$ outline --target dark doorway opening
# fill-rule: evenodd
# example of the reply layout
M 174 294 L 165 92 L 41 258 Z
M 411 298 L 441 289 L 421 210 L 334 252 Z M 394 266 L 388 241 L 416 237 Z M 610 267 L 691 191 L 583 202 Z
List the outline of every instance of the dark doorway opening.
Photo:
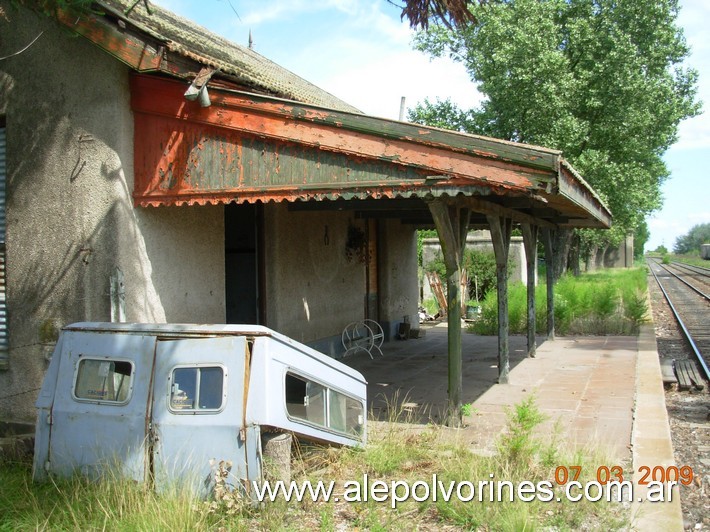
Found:
M 261 317 L 259 292 L 260 274 L 259 245 L 262 219 L 260 206 L 249 204 L 227 204 L 225 208 L 225 278 L 226 300 L 226 323 L 233 324 L 258 324 L 262 322 Z

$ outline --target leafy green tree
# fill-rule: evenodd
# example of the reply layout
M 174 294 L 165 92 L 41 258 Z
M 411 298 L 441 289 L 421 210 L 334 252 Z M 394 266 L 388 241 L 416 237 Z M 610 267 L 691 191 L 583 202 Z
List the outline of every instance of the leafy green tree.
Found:
M 699 253 L 701 245 L 706 243 L 710 243 L 710 222 L 693 226 L 688 233 L 677 238 L 674 244 L 674 253 L 679 254 L 684 254 Z
M 639 260 L 643 259 L 644 253 L 644 247 L 650 236 L 650 232 L 646 221 L 644 219 L 635 230 L 634 237 L 634 260 Z
M 452 128 L 485 135 L 560 149 L 605 201 L 614 215 L 615 230 L 592 238 L 587 247 L 613 245 L 640 225 L 647 215 L 661 206 L 660 184 L 670 175 L 661 157 L 676 139 L 678 122 L 699 112 L 701 106 L 696 100 L 697 72 L 682 65 L 689 52 L 681 30 L 677 25 L 678 0 L 505 0 L 470 6 L 478 23 L 454 31 L 437 24 L 418 34 L 414 46 L 434 56 L 447 55 L 463 63 L 485 99 L 479 108 L 463 112 L 448 102 L 424 102 L 411 111 L 408 119 L 425 124 L 434 117 L 438 126 L 447 115 Z M 566 269 L 566 257 L 572 238 L 571 230 L 560 230 L 555 246 L 558 251 L 553 269 L 557 277 Z M 591 238 L 591 232 L 580 232 L 582 240 Z

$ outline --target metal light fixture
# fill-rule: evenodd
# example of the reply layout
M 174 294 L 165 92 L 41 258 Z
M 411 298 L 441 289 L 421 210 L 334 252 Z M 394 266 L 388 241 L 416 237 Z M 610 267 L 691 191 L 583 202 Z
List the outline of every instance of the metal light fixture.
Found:
M 185 98 L 189 101 L 197 100 L 200 106 L 204 108 L 210 106 L 211 102 L 207 87 L 207 83 L 217 70 L 205 67 L 201 69 L 201 70 L 190 85 L 184 94 Z
M 200 88 L 196 87 L 194 81 L 184 94 L 185 98 L 190 101 L 197 100 L 201 107 L 209 107 L 211 103 L 210 97 L 206 85 L 204 85 Z

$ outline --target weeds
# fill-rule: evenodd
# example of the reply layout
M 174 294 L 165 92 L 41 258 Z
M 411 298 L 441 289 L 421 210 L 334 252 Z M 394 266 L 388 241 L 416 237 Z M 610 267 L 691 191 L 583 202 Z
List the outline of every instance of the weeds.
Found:
M 428 497 L 418 502 L 411 497 L 392 508 L 390 501 L 377 502 L 371 497 L 360 502 L 312 501 L 306 496 L 302 502 L 279 500 L 256 506 L 243 499 L 226 484 L 231 463 L 217 462 L 212 464 L 215 489 L 211 501 L 199 501 L 177 490 L 159 494 L 142 484 L 115 478 L 92 482 L 80 477 L 39 484 L 32 484 L 30 463 L 0 463 L 0 530 L 172 530 L 281 530 L 286 522 L 291 530 L 365 529 L 369 530 L 458 528 L 496 530 L 526 530 L 619 529 L 629 527 L 628 513 L 621 504 L 602 502 L 559 502 L 523 501 L 508 488 L 525 480 L 534 483 L 554 478 L 556 467 L 565 464 L 579 465 L 587 477 L 579 477 L 580 483 L 591 479 L 598 465 L 614 462 L 591 446 L 575 451 L 559 445 L 557 440 L 539 436 L 544 418 L 531 395 L 508 411 L 507 427 L 497 443 L 494 456 L 480 456 L 471 451 L 463 432 L 438 426 L 401 423 L 411 415 L 393 399 L 389 422 L 370 421 L 369 444 L 364 448 L 341 448 L 295 445 L 292 472 L 294 481 L 336 481 L 335 495 L 342 497 L 345 483 L 368 475 L 372 482 L 406 481 L 411 486 L 431 482 L 434 474 L 445 488 L 452 482 L 464 487 L 449 497 Z M 490 493 L 502 501 L 489 502 Z M 558 486 L 554 495 L 563 496 Z
M 514 465 L 527 464 L 540 449 L 539 443 L 532 435 L 534 429 L 547 418 L 541 413 L 534 400 L 534 396 L 531 395 L 520 403 L 506 410 L 507 420 L 507 430 L 501 437 L 498 444 L 498 451 L 501 458 Z
M 638 333 L 639 327 L 646 319 L 647 312 L 646 293 L 646 272 L 644 268 L 625 270 L 607 270 L 585 274 L 580 277 L 564 276 L 555 284 L 555 330 L 559 335 L 586 334 L 617 335 L 634 335 Z M 527 310 L 526 287 L 519 283 L 510 286 L 508 297 L 510 332 L 514 334 L 524 334 L 527 326 Z M 485 335 L 497 334 L 497 294 L 493 292 L 482 302 L 482 316 L 468 328 L 470 332 Z M 547 295 L 545 284 L 540 284 L 536 289 L 536 332 L 544 334 L 546 330 Z

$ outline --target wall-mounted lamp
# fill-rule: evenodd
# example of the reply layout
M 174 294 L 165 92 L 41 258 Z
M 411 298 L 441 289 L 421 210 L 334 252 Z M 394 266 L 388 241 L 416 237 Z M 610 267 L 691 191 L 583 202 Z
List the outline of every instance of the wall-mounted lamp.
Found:
M 201 107 L 208 107 L 211 105 L 211 101 L 209 95 L 206 84 L 200 88 L 197 88 L 193 82 L 184 94 L 185 98 L 189 101 L 197 100 Z
M 211 102 L 207 87 L 208 82 L 217 70 L 205 67 L 203 67 L 184 94 L 185 98 L 189 101 L 197 100 L 201 107 L 209 107 Z

